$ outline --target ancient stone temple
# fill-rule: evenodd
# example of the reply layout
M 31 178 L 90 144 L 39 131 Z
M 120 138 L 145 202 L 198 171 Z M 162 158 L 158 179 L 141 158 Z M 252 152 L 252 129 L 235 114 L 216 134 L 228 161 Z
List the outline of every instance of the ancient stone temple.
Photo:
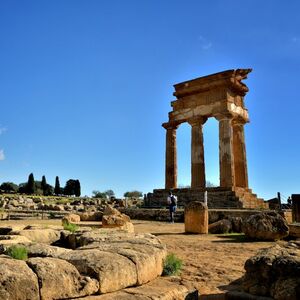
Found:
M 230 70 L 194 79 L 174 85 L 176 100 L 171 102 L 172 110 L 169 114 L 168 122 L 162 124 L 166 131 L 165 189 L 155 190 L 147 198 L 150 205 L 164 205 L 168 190 L 172 189 L 178 196 L 179 204 L 183 205 L 187 202 L 203 199 L 204 190 L 208 192 L 208 207 L 267 208 L 267 204 L 252 193 L 248 186 L 248 178 L 244 126 L 249 120 L 248 112 L 244 104 L 244 97 L 248 91 L 248 87 L 242 82 L 252 70 L 248 69 L 238 69 Z M 210 116 L 216 118 L 219 123 L 219 154 L 220 176 L 220 188 L 206 188 L 204 152 L 203 133 L 203 127 Z M 176 130 L 185 121 L 191 125 L 191 188 L 177 189 L 177 161 Z

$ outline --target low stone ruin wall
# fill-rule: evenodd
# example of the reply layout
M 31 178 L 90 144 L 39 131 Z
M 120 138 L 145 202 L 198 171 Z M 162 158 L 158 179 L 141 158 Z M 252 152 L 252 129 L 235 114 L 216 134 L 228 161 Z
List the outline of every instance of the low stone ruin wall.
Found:
M 165 222 L 169 221 L 169 211 L 167 208 L 163 209 L 152 209 L 140 208 L 136 209 L 130 208 L 120 208 L 119 210 L 127 215 L 132 219 L 142 220 L 161 221 L 165 221 Z M 251 215 L 256 214 L 262 211 L 258 210 L 234 209 L 208 209 L 209 219 L 209 223 L 213 223 L 220 220 L 232 217 L 239 217 L 243 219 L 247 218 Z M 177 209 L 174 217 L 176 222 L 184 222 L 184 209 Z M 286 219 L 291 215 L 291 211 L 285 211 L 283 213 Z

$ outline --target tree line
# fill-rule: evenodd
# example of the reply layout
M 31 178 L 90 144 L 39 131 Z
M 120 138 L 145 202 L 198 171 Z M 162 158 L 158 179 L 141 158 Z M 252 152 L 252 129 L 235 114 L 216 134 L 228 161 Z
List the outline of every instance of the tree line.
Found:
M 65 187 L 61 187 L 60 184 L 59 178 L 60 177 L 56 176 L 55 183 L 54 187 L 46 182 L 46 176 L 42 176 L 42 181 L 36 181 L 32 172 L 28 177 L 27 182 L 18 185 L 12 182 L 3 182 L 0 186 L 0 190 L 7 193 L 19 193 L 31 195 L 35 194 L 48 196 L 53 195 L 64 195 L 71 196 L 75 195 L 78 198 L 81 194 L 81 190 L 80 181 L 75 179 L 70 179 L 66 182 Z
M 108 198 L 115 197 L 113 190 L 107 190 L 103 192 L 96 190 L 95 190 L 91 193 L 93 193 L 93 198 Z M 143 196 L 143 193 L 139 191 L 133 190 L 135 191 L 131 191 L 125 192 L 123 196 L 126 198 L 139 198 Z

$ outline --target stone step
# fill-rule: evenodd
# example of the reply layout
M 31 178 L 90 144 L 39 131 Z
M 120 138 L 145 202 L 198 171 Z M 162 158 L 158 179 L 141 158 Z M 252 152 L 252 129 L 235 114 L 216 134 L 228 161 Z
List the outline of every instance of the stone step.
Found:
M 198 299 L 198 292 L 195 290 L 189 291 L 185 286 L 181 285 L 179 281 L 177 282 L 173 282 L 163 277 L 161 277 L 147 284 L 137 287 L 127 288 L 119 291 L 106 294 L 91 296 L 80 298 L 69 298 L 75 300 L 147 300 L 151 299 L 170 300 L 178 300 L 187 299 L 194 300 Z

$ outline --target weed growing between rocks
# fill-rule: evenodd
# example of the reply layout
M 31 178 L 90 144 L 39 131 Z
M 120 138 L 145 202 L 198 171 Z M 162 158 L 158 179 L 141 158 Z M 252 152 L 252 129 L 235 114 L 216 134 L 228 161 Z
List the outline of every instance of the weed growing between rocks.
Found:
M 65 223 L 63 224 L 64 230 L 65 230 L 69 231 L 73 233 L 74 233 L 78 230 L 78 226 L 75 224 L 69 223 Z
M 177 257 L 174 253 L 169 253 L 171 254 L 168 254 L 164 262 L 163 273 L 164 276 L 168 276 L 177 275 L 180 273 L 182 266 L 183 263 L 182 260 Z
M 6 251 L 6 254 L 15 259 L 22 260 L 26 260 L 28 257 L 28 252 L 26 248 L 26 247 L 21 246 L 13 245 Z

